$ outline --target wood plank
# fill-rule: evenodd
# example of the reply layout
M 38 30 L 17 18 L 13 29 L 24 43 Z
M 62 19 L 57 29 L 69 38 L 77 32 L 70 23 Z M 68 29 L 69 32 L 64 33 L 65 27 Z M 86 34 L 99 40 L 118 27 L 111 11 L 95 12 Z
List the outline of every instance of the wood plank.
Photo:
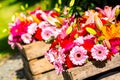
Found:
M 33 75 L 35 75 L 49 70 L 54 69 L 54 66 L 45 58 L 41 58 L 43 59 L 36 59 L 29 61 L 30 68 Z
M 26 64 L 23 64 L 24 68 L 25 76 L 27 79 L 28 80 L 33 80 L 33 76 L 30 71 L 26 66 Z
M 41 41 L 36 41 L 38 42 L 34 42 L 30 44 L 26 45 L 23 46 L 23 51 L 22 52 L 24 53 L 28 60 L 34 59 L 39 57 L 43 56 L 45 52 L 49 49 L 50 45 L 51 44 L 46 44 L 45 42 Z
M 111 61 L 107 61 L 107 63 L 103 63 L 99 64 L 98 62 L 94 62 L 92 63 L 90 62 L 86 64 L 83 66 L 74 68 L 68 69 L 69 74 L 71 74 L 73 79 L 74 80 L 82 80 L 88 77 L 98 74 L 102 72 L 105 72 L 106 71 L 120 66 L 120 55 L 118 54 L 114 56 Z M 97 67 L 94 65 L 93 64 L 99 65 Z
M 103 80 L 120 80 L 120 72 L 115 74 L 114 74 L 107 77 L 100 79 Z
M 56 74 L 55 69 L 54 71 L 48 72 L 44 74 L 40 74 L 33 76 L 34 80 L 67 80 L 63 78 L 62 74 L 58 75 Z
M 33 76 L 30 70 L 29 63 L 27 59 L 22 55 L 21 56 L 23 63 L 23 65 L 25 73 L 25 75 L 27 79 L 28 80 L 33 80 Z

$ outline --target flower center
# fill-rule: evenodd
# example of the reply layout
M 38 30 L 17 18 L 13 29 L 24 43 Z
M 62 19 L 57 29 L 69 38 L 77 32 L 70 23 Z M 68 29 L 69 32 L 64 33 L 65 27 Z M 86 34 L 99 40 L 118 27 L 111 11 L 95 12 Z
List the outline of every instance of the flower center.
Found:
M 101 54 L 102 52 L 103 51 L 98 51 L 98 54 Z
M 18 32 L 18 29 L 16 29 L 15 32 Z
M 120 50 L 120 46 L 116 46 L 116 49 L 119 50 Z
M 77 57 L 80 58 L 81 56 L 81 54 L 79 53 L 77 53 Z

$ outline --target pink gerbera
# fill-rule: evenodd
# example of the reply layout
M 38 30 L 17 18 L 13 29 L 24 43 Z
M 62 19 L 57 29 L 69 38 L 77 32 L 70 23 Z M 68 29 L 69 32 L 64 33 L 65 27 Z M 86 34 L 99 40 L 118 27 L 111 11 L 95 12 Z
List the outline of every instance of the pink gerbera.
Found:
M 44 29 L 50 26 L 51 26 L 47 21 L 44 21 L 40 22 L 38 26 L 39 28 Z
M 84 43 L 83 36 L 79 36 L 75 41 L 74 39 L 74 42 L 76 45 L 80 45 Z
M 53 29 L 48 27 L 49 28 L 42 29 L 42 31 L 41 35 L 44 40 L 49 40 L 53 35 L 54 37 Z
M 29 43 L 32 41 L 32 37 L 31 34 L 25 33 L 27 34 L 22 34 L 21 38 L 23 41 L 23 42 L 28 44 Z
M 32 35 L 34 34 L 37 29 L 38 25 L 37 27 L 37 23 L 33 23 L 29 25 L 28 28 L 28 33 Z
M 64 49 L 63 49 L 60 47 L 59 49 L 55 49 L 51 48 L 46 54 L 45 52 L 45 56 L 50 62 L 55 63 L 53 62 L 58 61 L 62 64 L 64 64 L 65 60 L 65 56 L 66 57 L 64 53 Z
M 73 47 L 73 48 L 70 52 L 70 56 L 69 54 L 70 60 L 71 60 L 73 64 L 77 65 L 81 65 L 85 63 L 86 63 L 87 58 L 88 58 L 87 54 L 87 50 L 83 49 L 85 48 L 81 46 L 79 47 L 80 46 L 77 46 Z
M 62 73 L 63 69 L 62 65 L 63 65 L 65 61 L 65 57 L 66 57 L 64 53 L 64 49 L 63 49 L 60 47 L 59 49 L 55 49 L 51 48 L 46 54 L 45 52 L 45 57 L 53 64 L 57 73 L 58 74 Z
M 11 48 L 14 49 L 15 45 L 14 41 L 13 43 L 14 39 L 13 41 L 13 35 L 10 34 L 8 37 L 8 44 L 11 45 Z
M 62 65 L 59 61 L 55 61 L 53 64 L 55 68 L 55 70 L 57 74 L 61 74 L 64 70 Z
M 106 47 L 101 44 L 96 44 L 96 46 L 95 44 L 91 50 L 91 53 L 92 57 L 98 61 L 100 60 L 101 61 L 105 60 L 106 59 L 107 59 L 108 52 L 109 52 L 107 48 L 108 47 Z

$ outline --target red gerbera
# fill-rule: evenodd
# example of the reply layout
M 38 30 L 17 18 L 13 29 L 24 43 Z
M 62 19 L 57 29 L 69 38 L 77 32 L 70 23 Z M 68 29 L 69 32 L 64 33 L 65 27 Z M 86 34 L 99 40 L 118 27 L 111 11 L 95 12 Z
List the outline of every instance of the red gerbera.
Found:
M 64 39 L 66 40 L 60 41 L 60 46 L 66 50 L 64 51 L 68 51 L 74 46 L 73 39 Z
M 39 28 L 37 28 L 37 30 L 34 36 L 35 36 L 36 39 L 41 41 L 42 39 L 41 32 L 43 31 Z
M 107 56 L 107 59 L 111 60 L 112 56 L 114 53 L 110 52 L 109 52 Z
M 93 40 L 91 39 L 86 39 L 88 40 L 84 40 L 84 44 L 82 45 L 89 53 L 91 50 L 91 48 L 95 45 L 94 38 Z
M 71 68 L 75 66 L 71 61 L 69 57 L 70 56 L 66 56 L 65 64 L 67 65 L 67 68 Z

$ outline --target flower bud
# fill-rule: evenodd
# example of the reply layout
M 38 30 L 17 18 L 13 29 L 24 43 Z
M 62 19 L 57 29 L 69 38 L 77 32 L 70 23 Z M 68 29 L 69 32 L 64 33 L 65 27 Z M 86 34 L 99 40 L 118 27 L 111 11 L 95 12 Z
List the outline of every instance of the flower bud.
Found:
M 95 22 L 96 25 L 99 30 L 101 30 L 101 29 L 103 26 L 103 24 L 99 17 L 95 14 L 94 18 Z
M 115 13 L 116 18 L 120 13 L 120 9 L 118 8 L 116 8 Z

